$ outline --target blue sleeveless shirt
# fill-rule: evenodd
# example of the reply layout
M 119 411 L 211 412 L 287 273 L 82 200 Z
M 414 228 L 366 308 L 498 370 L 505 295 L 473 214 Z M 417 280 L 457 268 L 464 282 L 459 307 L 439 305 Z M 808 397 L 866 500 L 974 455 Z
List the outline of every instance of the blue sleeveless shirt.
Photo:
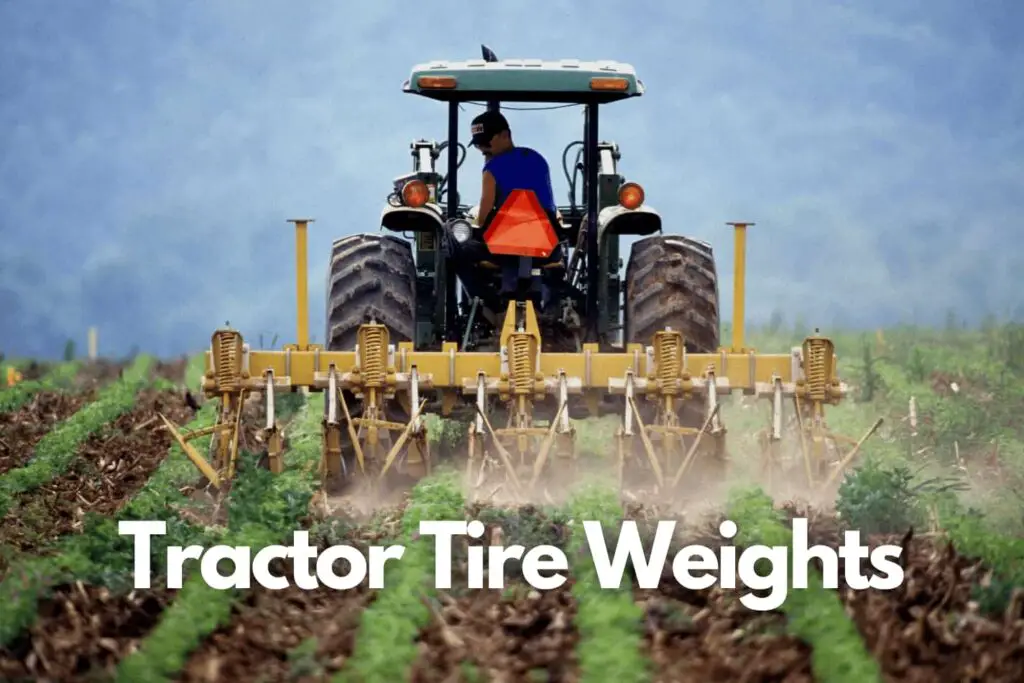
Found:
M 485 164 L 484 171 L 488 171 L 494 176 L 497 187 L 495 207 L 500 207 L 511 192 L 517 189 L 532 190 L 543 207 L 555 212 L 556 208 L 551 181 L 549 167 L 544 157 L 534 150 L 526 147 L 516 147 L 506 152 L 494 157 Z

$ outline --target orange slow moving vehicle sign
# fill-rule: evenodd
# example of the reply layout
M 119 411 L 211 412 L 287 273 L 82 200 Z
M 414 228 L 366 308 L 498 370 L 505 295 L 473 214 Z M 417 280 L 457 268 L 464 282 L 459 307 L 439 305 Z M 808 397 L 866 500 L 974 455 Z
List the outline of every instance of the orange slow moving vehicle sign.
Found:
M 490 223 L 484 235 L 484 240 L 491 254 L 546 258 L 550 255 L 559 241 L 548 216 L 533 191 L 517 189 L 511 192 Z

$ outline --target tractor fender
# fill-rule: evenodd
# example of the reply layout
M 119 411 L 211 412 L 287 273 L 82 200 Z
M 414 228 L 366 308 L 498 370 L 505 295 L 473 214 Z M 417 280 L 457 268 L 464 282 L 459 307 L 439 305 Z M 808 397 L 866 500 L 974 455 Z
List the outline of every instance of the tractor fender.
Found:
M 427 204 L 421 207 L 397 206 L 387 206 L 381 214 L 381 225 L 391 231 L 400 233 L 409 232 L 434 232 L 444 226 L 444 218 L 441 208 L 435 204 Z
M 653 209 L 646 206 L 642 206 L 636 209 L 628 209 L 620 205 L 615 205 L 601 210 L 598 216 L 598 239 L 602 240 L 605 234 L 624 235 L 650 235 L 661 231 L 662 223 L 660 215 Z

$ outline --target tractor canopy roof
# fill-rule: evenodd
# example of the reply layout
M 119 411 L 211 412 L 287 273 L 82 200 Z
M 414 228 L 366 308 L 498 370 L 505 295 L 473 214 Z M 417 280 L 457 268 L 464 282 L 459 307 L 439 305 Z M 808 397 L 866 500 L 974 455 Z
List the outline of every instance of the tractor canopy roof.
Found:
M 595 104 L 612 102 L 642 95 L 645 89 L 631 65 L 612 61 L 587 62 L 576 60 L 544 61 L 537 59 L 514 59 L 491 61 L 481 59 L 462 61 L 437 61 L 416 65 L 402 89 L 406 92 L 448 102 L 476 101 L 545 102 Z

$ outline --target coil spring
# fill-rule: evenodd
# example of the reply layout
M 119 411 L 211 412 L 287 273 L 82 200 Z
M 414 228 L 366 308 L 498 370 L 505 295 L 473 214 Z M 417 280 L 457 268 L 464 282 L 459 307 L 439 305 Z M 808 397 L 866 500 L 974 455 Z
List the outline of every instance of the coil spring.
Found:
M 240 336 L 236 332 L 224 331 L 216 333 L 215 347 L 216 351 L 215 362 L 215 377 L 218 387 L 228 391 L 232 390 L 237 386 L 239 370 L 241 349 Z
M 525 394 L 530 392 L 533 374 L 532 360 L 530 350 L 530 337 L 526 335 L 514 335 L 510 341 L 510 356 L 509 360 L 510 380 L 514 394 Z
M 658 340 L 657 379 L 660 387 L 669 393 L 675 393 L 675 382 L 681 375 L 681 350 L 680 346 L 681 336 L 674 334 L 662 334 Z
M 810 340 L 807 346 L 805 366 L 806 383 L 809 399 L 816 401 L 824 401 L 826 397 L 827 369 L 827 344 L 821 343 L 816 340 Z
M 384 328 L 375 326 L 363 328 L 360 349 L 360 369 L 363 380 L 363 385 L 367 387 L 379 387 L 383 385 L 386 373 L 386 358 L 384 346 Z

